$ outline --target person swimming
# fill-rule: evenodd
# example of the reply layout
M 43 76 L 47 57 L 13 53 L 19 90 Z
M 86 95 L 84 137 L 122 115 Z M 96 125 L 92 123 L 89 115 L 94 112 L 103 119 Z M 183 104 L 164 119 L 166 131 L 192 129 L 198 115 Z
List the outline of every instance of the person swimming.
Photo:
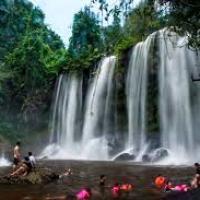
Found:
M 99 186 L 104 187 L 105 187 L 106 176 L 103 174 L 99 176 L 101 177 L 98 178 L 100 178 L 99 182 Z
M 160 189 L 164 187 L 166 182 L 166 178 L 160 174 L 155 178 L 154 182 L 155 186 Z
M 132 191 L 134 187 L 133 184 L 125 183 L 127 184 L 123 184 L 120 186 L 120 190 L 125 192 L 129 192 Z
M 191 188 L 185 184 L 182 184 L 174 186 L 173 185 L 171 182 L 172 181 L 167 181 L 164 187 L 164 191 L 166 192 L 171 191 L 175 191 L 186 192 Z
M 167 192 L 172 190 L 173 187 L 174 189 L 174 186 L 173 186 L 171 181 L 168 180 L 165 185 L 164 187 L 164 191 Z
M 77 200 L 89 200 L 91 198 L 92 194 L 91 189 L 89 188 L 83 188 L 85 189 L 81 189 L 76 195 Z
M 69 168 L 70 169 L 66 169 L 66 170 L 63 174 L 59 175 L 59 177 L 60 179 L 64 177 L 71 176 L 73 173 L 71 169 Z
M 91 198 L 92 194 L 92 193 L 90 188 L 83 188 L 85 189 L 81 189 L 78 193 L 74 194 L 69 194 L 58 196 L 50 197 L 46 197 L 45 200 L 89 200 Z
M 120 196 L 120 187 L 119 183 L 115 183 L 111 190 L 112 190 L 112 194 L 113 198 L 116 198 Z

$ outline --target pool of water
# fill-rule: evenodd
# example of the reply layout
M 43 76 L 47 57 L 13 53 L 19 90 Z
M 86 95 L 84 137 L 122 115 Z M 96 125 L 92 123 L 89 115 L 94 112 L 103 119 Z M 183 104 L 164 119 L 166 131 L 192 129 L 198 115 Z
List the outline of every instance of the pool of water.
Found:
M 195 171 L 192 167 L 186 166 L 158 166 L 144 165 L 135 163 L 115 162 L 84 161 L 50 160 L 52 161 L 40 161 L 37 166 L 51 169 L 57 173 L 62 174 L 66 168 L 71 168 L 73 172 L 73 175 L 65 178 L 54 183 L 43 185 L 0 185 L 0 200 L 43 200 L 50 196 L 51 197 L 59 195 L 74 194 L 81 188 L 88 187 L 92 189 L 93 196 L 92 197 L 93 200 L 113 199 L 111 192 L 110 186 L 113 186 L 116 182 L 121 183 L 132 183 L 135 187 L 133 191 L 129 193 L 124 193 L 116 199 L 139 200 L 151 200 L 164 199 L 166 194 L 156 189 L 153 184 L 153 180 L 158 174 L 162 174 L 170 178 L 175 183 L 188 183 Z M 107 188 L 103 189 L 99 187 L 98 183 L 100 174 L 105 174 L 107 177 L 106 184 Z M 0 168 L 0 176 L 8 174 L 12 167 Z

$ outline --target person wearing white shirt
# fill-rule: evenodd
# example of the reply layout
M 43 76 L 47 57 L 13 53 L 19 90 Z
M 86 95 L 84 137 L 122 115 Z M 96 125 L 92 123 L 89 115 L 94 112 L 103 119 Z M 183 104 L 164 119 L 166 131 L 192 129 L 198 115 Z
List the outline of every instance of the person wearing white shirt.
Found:
M 32 167 L 35 168 L 36 164 L 36 160 L 32 153 L 33 152 L 28 152 L 29 159 Z

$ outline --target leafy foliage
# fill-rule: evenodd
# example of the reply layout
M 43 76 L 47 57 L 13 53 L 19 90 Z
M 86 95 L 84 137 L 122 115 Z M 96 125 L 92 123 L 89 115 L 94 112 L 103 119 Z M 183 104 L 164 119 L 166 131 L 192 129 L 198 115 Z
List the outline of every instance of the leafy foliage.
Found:
M 108 32 L 109 34 L 109 30 L 111 27 L 111 30 L 108 38 L 105 44 L 109 50 L 113 52 L 118 56 L 119 60 L 120 60 L 122 56 L 123 52 L 130 48 L 137 43 L 146 39 L 147 36 L 165 26 L 166 22 L 165 23 L 165 18 L 159 13 L 155 11 L 153 3 L 149 1 L 149 2 L 144 3 L 130 10 L 123 24 L 120 21 L 120 17 L 117 13 L 113 13 L 114 20 L 112 25 L 105 28 Z M 118 19 L 118 23 L 114 23 L 116 18 Z
M 99 23 L 99 22 L 95 14 L 87 7 L 85 7 L 84 10 L 79 11 L 74 17 L 73 25 L 72 30 L 72 37 L 70 38 L 70 42 L 68 50 L 67 59 L 67 65 L 66 69 L 69 70 L 75 71 L 79 70 L 80 71 L 88 68 L 93 66 L 102 56 L 103 49 L 101 33 L 101 29 Z
M 187 34 L 189 39 L 189 46 L 199 49 L 200 45 L 199 31 L 200 27 L 199 0 L 147 0 L 136 8 L 134 5 L 135 0 L 118 0 L 115 5 L 109 5 L 108 0 L 91 0 L 92 3 L 99 5 L 99 9 L 101 13 L 100 17 L 93 12 L 88 6 L 75 14 L 72 29 L 72 35 L 69 41 L 69 48 L 66 50 L 63 43 L 58 35 L 51 30 L 44 22 L 44 15 L 42 11 L 27 0 L 1 0 L 0 3 L 0 120 L 2 120 L 0 127 L 0 132 L 8 132 L 8 138 L 12 135 L 14 129 L 19 130 L 20 123 L 39 124 L 39 117 L 48 113 L 51 97 L 52 90 L 57 76 L 63 71 L 73 71 L 90 73 L 102 57 L 109 54 L 116 54 L 119 61 L 122 60 L 123 54 L 130 48 L 138 42 L 144 40 L 148 35 L 157 30 L 166 26 L 170 27 L 179 34 Z M 103 26 L 103 22 L 111 19 L 114 20 L 107 26 Z M 120 66 L 118 72 L 122 74 L 124 71 L 124 66 Z M 155 3 L 160 6 L 155 10 Z M 18 124 L 12 123 L 18 120 Z
M 199 13 L 200 5 L 200 1 L 198 0 L 176 0 L 172 1 L 168 0 L 160 0 L 159 2 L 162 7 L 162 12 L 165 13 L 165 16 L 167 20 L 167 25 L 173 29 L 176 32 L 182 35 L 187 35 L 189 40 L 189 46 L 196 49 L 200 49 L 200 11 Z M 167 8 L 167 13 L 166 11 Z
M 66 63 L 66 58 L 67 52 L 64 47 L 64 45 L 59 36 L 47 27 L 44 23 L 44 15 L 40 9 L 33 6 L 33 4 L 26 0 L 18 0 L 12 1 L 2 0 L 0 3 L 0 113 L 0 117 L 6 124 L 13 123 L 13 121 L 18 120 L 18 127 L 21 122 L 28 123 L 32 123 L 37 121 L 40 116 L 45 115 L 49 108 L 49 103 L 51 96 L 51 92 L 56 78 Z
M 0 25 L 1 23 L 0 30 L 0 52 L 1 60 L 5 55 L 6 53 L 13 49 L 22 36 L 24 35 L 27 30 L 32 29 L 36 29 L 42 27 L 44 24 L 44 15 L 40 9 L 38 8 L 33 7 L 32 3 L 23 0 L 19 0 L 11 1 L 3 0 L 1 1 L 0 2 Z
M 152 8 L 156 5 L 159 4 L 160 9 L 156 10 L 161 17 L 165 18 L 165 26 L 167 26 L 172 29 L 176 32 L 181 35 L 187 35 L 189 39 L 189 46 L 199 50 L 200 46 L 200 32 L 199 34 L 200 26 L 200 11 L 199 13 L 200 4 L 199 0 L 146 0 L 144 4 L 151 6 Z M 109 1 L 103 0 L 91 0 L 92 3 L 99 4 L 99 9 L 107 13 L 106 19 L 111 15 L 113 14 L 128 17 L 130 13 L 133 9 L 135 1 L 133 0 L 119 0 L 117 4 L 113 6 L 109 5 Z M 144 31 L 140 30 L 140 34 Z M 154 12 L 156 11 L 151 10 Z

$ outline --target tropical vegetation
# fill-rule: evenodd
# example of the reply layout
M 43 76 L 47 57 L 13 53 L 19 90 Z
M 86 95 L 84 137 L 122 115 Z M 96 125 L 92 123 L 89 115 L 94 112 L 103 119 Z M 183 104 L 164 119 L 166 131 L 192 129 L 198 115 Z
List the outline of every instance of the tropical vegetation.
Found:
M 150 34 L 164 27 L 168 27 L 179 34 L 188 36 L 189 40 L 188 47 L 195 49 L 200 49 L 200 39 L 199 35 L 200 27 L 200 15 L 199 11 L 200 5 L 199 0 L 147 0 L 135 7 L 134 0 L 120 0 L 113 7 L 107 0 L 91 0 L 92 5 L 94 4 L 99 5 L 99 10 L 96 14 L 89 6 L 84 8 L 74 15 L 74 19 L 72 27 L 72 35 L 69 41 L 69 46 L 66 47 L 60 37 L 46 25 L 44 21 L 45 15 L 40 9 L 27 0 L 12 0 L 14 1 L 1 0 L 0 3 L 0 134 L 10 139 L 17 132 L 26 134 L 30 131 L 30 127 L 37 132 L 42 131 L 47 128 L 52 93 L 56 80 L 60 73 L 71 71 L 81 73 L 92 73 L 97 66 L 98 61 L 105 55 L 116 54 L 120 63 L 124 53 L 138 42 L 143 40 Z M 120 64 L 119 72 L 124 66 Z

